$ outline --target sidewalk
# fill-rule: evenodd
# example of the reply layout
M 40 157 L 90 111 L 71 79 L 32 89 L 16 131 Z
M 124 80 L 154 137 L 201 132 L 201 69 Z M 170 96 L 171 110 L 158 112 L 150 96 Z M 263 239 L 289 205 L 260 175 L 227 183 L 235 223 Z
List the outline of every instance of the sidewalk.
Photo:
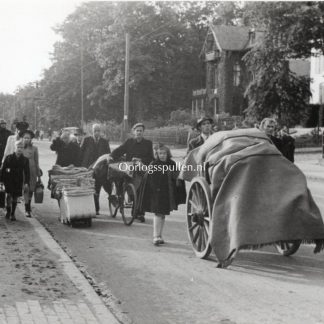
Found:
M 98 323 L 107 324 L 115 324 L 119 323 L 97 295 L 92 287 L 76 267 L 72 261 L 35 218 L 26 219 L 18 209 L 16 215 L 18 221 L 14 222 L 5 219 L 3 210 L 0 215 L 0 267 L 1 271 L 0 282 L 0 324 L 24 323 L 29 324 L 66 324 L 75 323 L 94 324 Z

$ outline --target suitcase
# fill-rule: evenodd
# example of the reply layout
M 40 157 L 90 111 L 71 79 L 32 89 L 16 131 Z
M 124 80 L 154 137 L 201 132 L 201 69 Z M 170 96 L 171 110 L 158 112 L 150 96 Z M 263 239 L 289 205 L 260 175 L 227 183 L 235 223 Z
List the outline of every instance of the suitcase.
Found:
M 43 203 L 44 193 L 44 186 L 42 182 L 41 181 L 37 181 L 35 189 L 34 198 L 34 202 L 37 203 Z

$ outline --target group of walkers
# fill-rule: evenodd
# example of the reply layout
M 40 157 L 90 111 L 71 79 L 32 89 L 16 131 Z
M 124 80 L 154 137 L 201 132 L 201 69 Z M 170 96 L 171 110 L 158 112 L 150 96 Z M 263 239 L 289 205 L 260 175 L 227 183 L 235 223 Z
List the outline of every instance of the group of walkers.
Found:
M 50 149 L 57 153 L 56 164 L 64 167 L 72 165 L 90 168 L 100 156 L 107 155 L 109 161 L 117 161 L 124 155 L 126 161 L 132 161 L 147 166 L 151 165 L 155 167 L 153 173 L 147 172 L 141 176 L 136 186 L 139 199 L 136 208 L 137 219 L 145 223 L 145 212 L 154 213 L 153 224 L 153 245 L 164 244 L 163 233 L 165 218 L 172 210 L 176 210 L 179 204 L 185 203 L 186 197 L 185 187 L 183 181 L 178 179 L 179 171 L 174 167 L 175 163 L 172 159 L 171 150 L 165 145 L 159 144 L 154 147 L 152 141 L 144 138 L 145 125 L 141 123 L 137 123 L 132 127 L 133 137 L 128 139 L 111 152 L 109 142 L 101 134 L 101 128 L 99 124 L 94 124 L 92 128 L 92 135 L 84 137 L 79 133 L 72 137 L 69 131 L 64 131 L 51 142 Z M 0 161 L 2 162 L 0 180 L 5 185 L 6 197 L 6 217 L 15 220 L 15 211 L 17 204 L 17 199 L 24 194 L 26 216 L 31 218 L 31 201 L 36 184 L 40 179 L 42 172 L 39 166 L 38 148 L 31 143 L 36 134 L 29 130 L 27 121 L 15 123 L 15 135 L 6 129 L 6 122 L 1 118 L 0 123 Z M 265 132 L 271 141 L 286 158 L 294 162 L 294 141 L 285 128 L 280 131 L 279 136 L 275 135 L 276 120 L 267 117 L 260 124 L 259 129 Z M 196 126 L 196 136 L 188 141 L 188 153 L 203 144 L 213 132 L 213 119 L 207 116 L 198 119 Z M 100 212 L 99 197 L 102 183 L 96 183 L 94 196 L 95 210 L 98 216 Z
M 6 196 L 6 218 L 16 221 L 15 212 L 19 198 L 24 194 L 25 210 L 26 217 L 31 217 L 31 202 L 36 186 L 36 182 L 41 180 L 40 179 L 42 172 L 39 166 L 39 160 L 38 149 L 32 144 L 32 140 L 35 136 L 33 132 L 28 129 L 29 125 L 25 119 L 20 122 L 16 121 L 13 126 L 14 134 L 11 133 L 6 127 L 6 121 L 2 119 L 0 121 L 0 161 L 1 165 L 0 180 L 4 185 Z

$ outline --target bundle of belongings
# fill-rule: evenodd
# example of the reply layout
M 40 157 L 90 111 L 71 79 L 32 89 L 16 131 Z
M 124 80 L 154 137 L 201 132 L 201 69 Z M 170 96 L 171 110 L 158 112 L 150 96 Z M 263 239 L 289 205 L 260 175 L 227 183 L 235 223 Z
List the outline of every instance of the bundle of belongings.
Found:
M 51 191 L 51 197 L 57 199 L 59 203 L 61 211 L 61 220 L 73 218 L 78 219 L 82 218 L 95 217 L 95 210 L 94 206 L 93 195 L 95 192 L 95 181 L 93 178 L 93 171 L 86 168 L 70 166 L 66 167 L 61 167 L 55 164 L 49 172 L 49 188 Z
M 321 251 L 324 246 L 324 225 L 319 209 L 315 203 L 310 192 L 307 187 L 306 179 L 303 173 L 280 153 L 265 134 L 256 129 L 240 129 L 238 130 L 217 132 L 208 138 L 204 144 L 190 152 L 184 162 L 185 167 L 180 176 L 183 180 L 190 181 L 198 176 L 204 176 L 208 183 L 211 191 L 211 222 L 210 227 L 211 245 L 219 261 L 227 260 L 234 253 L 243 248 L 257 248 L 263 245 L 300 240 L 304 243 L 315 243 L 315 253 Z M 201 172 L 200 164 L 206 168 Z

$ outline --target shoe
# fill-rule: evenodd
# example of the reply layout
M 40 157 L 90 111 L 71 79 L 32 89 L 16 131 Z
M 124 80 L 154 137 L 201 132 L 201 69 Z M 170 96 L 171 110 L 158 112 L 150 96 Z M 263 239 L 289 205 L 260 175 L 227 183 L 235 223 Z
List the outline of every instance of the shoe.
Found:
M 100 215 L 100 212 L 98 211 L 96 211 L 96 215 Z
M 156 238 L 153 238 L 153 245 L 157 246 L 160 245 L 160 239 L 158 237 L 154 237 Z
M 11 213 L 11 209 L 8 209 L 7 207 L 7 211 L 5 217 L 6 219 L 10 219 Z
M 25 216 L 29 218 L 31 218 L 31 213 L 29 212 L 25 212 Z
M 16 221 L 16 219 L 15 215 L 11 215 L 10 220 L 12 221 Z
M 163 237 L 158 237 L 159 243 L 160 244 L 165 244 L 165 241 L 161 238 Z
M 136 218 L 138 220 L 142 223 L 146 222 L 145 221 L 145 219 L 144 215 L 137 215 Z

